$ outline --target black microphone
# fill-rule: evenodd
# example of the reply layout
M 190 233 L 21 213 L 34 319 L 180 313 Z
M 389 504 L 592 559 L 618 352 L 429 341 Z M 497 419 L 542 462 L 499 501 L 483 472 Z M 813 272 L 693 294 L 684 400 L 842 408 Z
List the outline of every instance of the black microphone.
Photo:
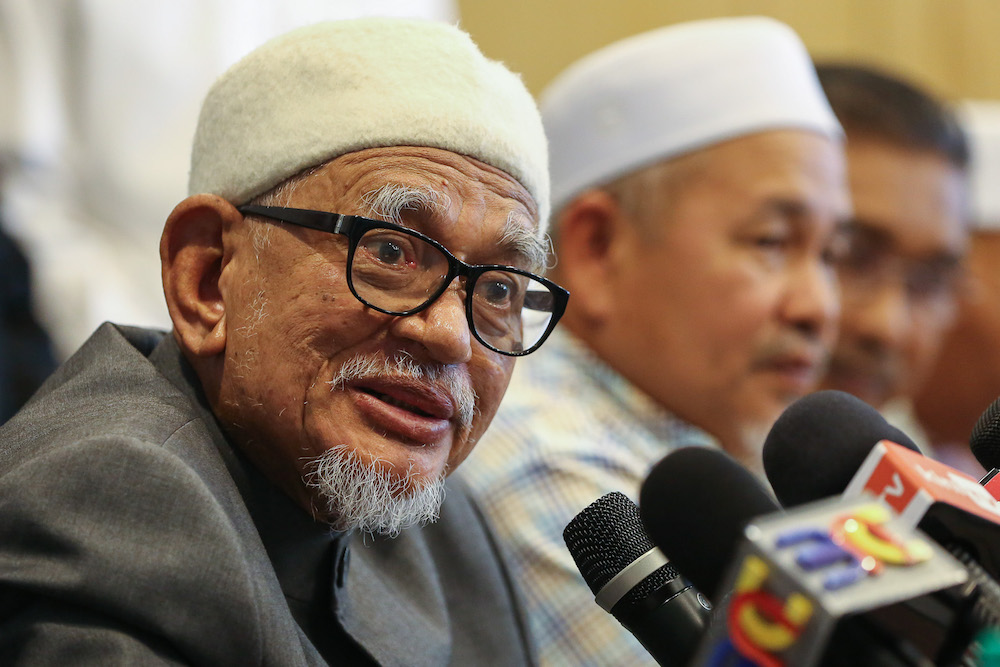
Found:
M 725 585 L 732 591 L 719 617 L 726 620 L 713 626 L 699 653 L 700 664 L 719 663 L 720 652 L 768 665 L 776 658 L 787 665 L 960 665 L 982 625 L 974 621 L 966 568 L 922 533 L 874 500 L 834 498 L 751 520 Z
M 653 541 L 695 586 L 717 604 L 726 591 L 718 590 L 724 574 L 732 561 L 734 550 L 741 540 L 745 525 L 754 517 L 779 511 L 779 506 L 752 474 L 721 451 L 700 447 L 684 447 L 671 452 L 652 469 L 640 490 L 640 515 Z
M 681 667 L 688 664 L 707 625 L 711 606 L 677 571 L 653 545 L 640 519 L 638 507 L 622 493 L 613 492 L 603 496 L 581 511 L 566 527 L 563 534 L 567 547 L 598 603 L 632 633 L 660 665 Z
M 1000 477 L 996 477 L 1000 471 L 1000 398 L 998 398 L 980 416 L 970 435 L 970 449 L 977 460 L 988 472 L 980 481 L 994 497 L 1000 499 Z
M 829 390 L 806 395 L 790 405 L 778 418 L 766 437 L 761 456 L 767 478 L 780 502 L 787 507 L 843 493 L 872 448 L 881 440 L 889 440 L 919 453 L 918 448 L 908 436 L 888 423 L 879 412 L 863 401 L 845 392 Z
M 960 563 L 885 509 L 869 500 L 847 501 L 836 499 L 785 514 L 750 473 L 722 452 L 699 447 L 674 451 L 655 466 L 640 492 L 640 512 L 654 541 L 695 585 L 714 592 L 716 616 L 692 665 L 737 664 L 729 660 L 747 659 L 754 664 L 836 665 L 859 664 L 899 665 L 932 664 L 933 659 L 951 660 L 971 642 L 971 631 L 963 625 L 969 605 L 962 605 L 967 572 Z M 944 618 L 948 632 L 914 630 L 928 615 Z M 835 533 L 860 525 L 858 544 L 844 548 Z M 876 560 L 885 562 L 886 574 L 872 578 L 868 570 Z
M 971 477 L 944 464 L 922 456 L 910 440 L 865 403 L 841 392 L 824 391 L 809 395 L 792 404 L 776 421 L 765 441 L 763 455 L 766 473 L 776 495 L 787 508 L 845 492 L 851 495 L 866 493 L 880 498 L 954 553 L 965 552 L 995 578 L 1000 572 L 1000 505 Z
M 920 528 L 964 565 L 977 591 L 953 606 L 955 622 L 994 626 L 1000 617 L 1000 588 L 995 579 L 1000 568 L 1000 506 L 974 479 L 942 463 L 923 457 L 907 437 L 889 424 L 867 404 L 837 392 L 819 392 L 794 402 L 773 426 L 764 444 L 765 469 L 776 495 L 787 508 L 842 493 L 849 497 L 874 496 L 882 499 L 913 528 Z M 968 638 L 961 627 L 949 641 L 956 647 Z

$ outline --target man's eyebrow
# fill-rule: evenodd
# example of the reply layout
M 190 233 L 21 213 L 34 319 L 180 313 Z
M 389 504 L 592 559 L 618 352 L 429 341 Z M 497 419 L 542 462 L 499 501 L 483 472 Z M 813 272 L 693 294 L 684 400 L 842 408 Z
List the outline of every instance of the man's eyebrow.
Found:
M 395 183 L 387 183 L 365 194 L 362 199 L 370 214 L 401 225 L 403 211 L 423 211 L 429 213 L 439 212 L 451 203 L 448 195 L 428 187 L 417 187 Z M 508 216 L 497 241 L 500 251 L 507 255 L 512 255 L 523 261 L 531 272 L 541 272 L 548 266 L 549 246 L 531 231 L 529 221 L 522 214 L 512 211 Z
M 362 199 L 371 214 L 378 216 L 385 220 L 399 224 L 401 220 L 403 211 L 409 210 L 414 211 L 434 212 L 447 208 L 451 201 L 448 195 L 428 187 L 417 187 L 395 183 L 387 183 L 365 194 Z
M 549 246 L 547 242 L 543 241 L 533 232 L 529 230 L 530 226 L 525 224 L 524 216 L 516 212 L 511 212 L 508 216 L 497 243 L 503 251 L 523 258 L 529 270 L 536 273 L 544 271 L 548 264 Z

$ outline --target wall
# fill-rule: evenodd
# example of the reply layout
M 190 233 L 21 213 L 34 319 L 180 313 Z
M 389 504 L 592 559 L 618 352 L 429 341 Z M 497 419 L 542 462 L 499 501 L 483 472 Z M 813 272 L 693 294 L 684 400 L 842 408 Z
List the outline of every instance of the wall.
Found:
M 1000 98 L 1000 0 L 533 0 L 458 0 L 462 23 L 489 56 L 504 61 L 513 69 L 522 73 L 529 88 L 536 93 L 570 62 L 595 48 L 637 32 L 681 21 L 728 15 L 765 14 L 784 21 L 797 30 L 816 59 L 856 59 L 883 66 L 947 98 Z

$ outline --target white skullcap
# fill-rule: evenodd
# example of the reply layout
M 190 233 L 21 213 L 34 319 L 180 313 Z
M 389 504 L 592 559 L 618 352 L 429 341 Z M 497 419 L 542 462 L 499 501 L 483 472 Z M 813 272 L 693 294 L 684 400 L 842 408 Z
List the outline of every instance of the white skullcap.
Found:
M 500 63 L 486 59 L 466 33 L 448 24 L 414 19 L 368 18 L 323 23 L 301 28 L 271 40 L 242 59 L 216 81 L 203 103 L 193 147 L 189 194 L 214 193 L 240 205 L 309 167 L 320 165 L 340 155 L 371 147 L 416 146 L 440 148 L 477 159 L 510 174 L 532 195 L 539 210 L 540 234 L 549 216 L 549 184 L 546 141 L 535 102 L 519 78 Z
M 1000 230 L 1000 101 L 964 101 L 957 106 L 956 111 L 970 146 L 969 187 L 971 227 L 981 229 Z
M 842 131 L 822 91 L 806 49 L 794 31 L 778 21 L 760 16 L 697 21 L 669 26 L 622 40 L 587 56 L 570 66 L 542 93 L 540 106 L 549 142 L 553 204 L 559 208 L 584 189 L 600 185 L 640 168 L 714 143 L 769 129 L 800 128 L 840 139 Z

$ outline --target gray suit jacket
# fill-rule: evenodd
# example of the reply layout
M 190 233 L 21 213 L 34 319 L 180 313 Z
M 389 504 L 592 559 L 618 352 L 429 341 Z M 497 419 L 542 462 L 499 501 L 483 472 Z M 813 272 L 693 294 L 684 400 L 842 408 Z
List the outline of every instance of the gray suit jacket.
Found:
M 262 477 L 246 468 L 219 429 L 175 344 L 161 333 L 104 325 L 42 388 L 33 400 L 0 430 L 0 661 L 4 664 L 108 664 L 317 665 L 325 662 L 293 617 L 273 565 L 262 543 L 249 493 Z M 333 664 L 435 665 L 522 665 L 533 661 L 511 581 L 480 514 L 462 488 L 451 482 L 439 523 L 406 531 L 396 540 L 352 541 L 350 565 L 333 596 L 335 622 L 325 654 Z

